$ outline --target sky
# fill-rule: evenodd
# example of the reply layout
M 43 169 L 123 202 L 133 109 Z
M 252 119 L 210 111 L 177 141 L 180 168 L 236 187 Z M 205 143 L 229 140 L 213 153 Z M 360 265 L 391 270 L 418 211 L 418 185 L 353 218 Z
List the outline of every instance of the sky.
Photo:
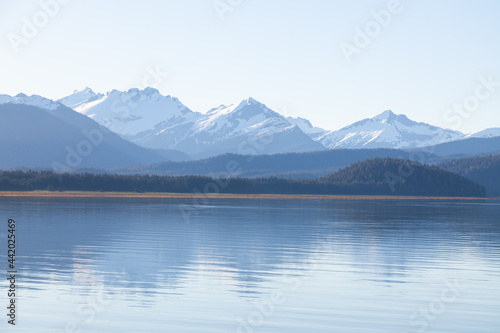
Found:
M 403 0 L 308 0 L 145 0 L 139 1 L 119 0 L 1 0 L 0 5 L 0 94 L 14 95 L 20 92 L 56 99 L 89 86 L 96 92 L 155 86 L 162 94 L 176 96 L 191 110 L 203 112 L 220 105 L 235 103 L 251 96 L 283 115 L 305 117 L 317 126 L 334 130 L 389 109 L 398 114 L 405 114 L 411 119 L 468 133 L 491 127 L 500 127 L 500 2 L 496 0 L 469 1 Z

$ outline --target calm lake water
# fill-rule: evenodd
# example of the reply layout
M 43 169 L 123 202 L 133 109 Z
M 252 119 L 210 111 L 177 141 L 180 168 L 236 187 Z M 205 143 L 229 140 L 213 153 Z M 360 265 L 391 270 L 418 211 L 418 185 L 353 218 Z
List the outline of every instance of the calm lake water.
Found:
M 192 199 L 94 199 L 0 198 L 0 246 L 1 274 L 7 276 L 7 219 L 12 216 L 17 222 L 18 315 L 16 328 L 7 324 L 7 282 L 3 277 L 0 284 L 1 332 L 91 332 L 95 333 L 126 332 L 218 333 L 233 332 L 327 333 L 362 332 L 401 333 L 409 332 L 500 333 L 500 201 L 470 201 L 252 200 L 230 199 L 194 203 Z

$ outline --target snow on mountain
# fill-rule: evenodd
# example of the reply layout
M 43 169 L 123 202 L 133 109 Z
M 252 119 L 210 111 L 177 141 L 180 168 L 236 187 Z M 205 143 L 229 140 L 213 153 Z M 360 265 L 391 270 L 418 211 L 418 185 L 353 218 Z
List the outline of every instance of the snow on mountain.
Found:
M 62 104 L 72 109 L 75 109 L 79 107 L 84 104 L 103 98 L 105 96 L 102 94 L 97 94 L 93 92 L 90 88 L 86 87 L 86 88 L 80 91 L 75 90 L 71 95 L 65 97 L 58 100 Z
M 226 106 L 222 105 L 203 114 L 191 111 L 175 97 L 161 95 L 156 89 L 147 88 L 143 90 L 134 89 L 124 92 L 114 90 L 100 97 L 79 105 L 75 110 L 91 118 L 127 139 L 141 146 L 149 148 L 176 149 L 198 156 L 210 156 L 229 152 L 262 154 L 266 153 L 320 150 L 325 148 L 301 131 L 299 127 L 289 123 L 285 118 L 251 97 L 237 104 Z M 76 92 L 77 96 L 71 95 L 60 100 L 70 105 L 74 101 L 80 101 L 81 92 Z M 241 148 L 245 144 L 253 147 Z
M 20 92 L 17 96 L 1 95 L 0 93 L 0 104 L 5 104 L 9 103 L 14 104 L 21 104 L 33 106 L 43 109 L 51 111 L 58 109 L 62 104 L 55 102 L 51 100 L 38 95 L 34 95 L 28 96 Z
M 463 137 L 465 138 L 485 138 L 500 137 L 500 128 L 490 128 L 485 130 L 473 133 L 468 134 Z
M 392 111 L 388 110 L 373 118 L 365 119 L 336 131 L 331 131 L 323 135 L 318 139 L 325 147 L 333 149 L 389 148 L 401 149 L 422 147 L 436 144 L 447 141 L 459 139 L 463 134 L 459 132 L 440 128 L 428 124 L 415 122 L 409 119 L 404 115 L 396 115 Z
M 206 143 L 216 142 L 223 138 L 228 138 L 244 134 L 263 135 L 281 130 L 285 130 L 292 126 L 284 117 L 268 108 L 263 104 L 252 98 L 248 98 L 240 103 L 227 106 L 222 105 L 219 107 L 211 110 L 201 117 L 198 121 L 194 133 L 198 134 L 202 133 L 206 135 Z
M 127 91 L 122 91 L 114 90 L 105 94 L 95 94 L 89 101 L 81 103 L 75 110 L 80 113 L 86 115 L 112 131 L 131 141 L 141 144 L 141 141 L 151 135 L 156 134 L 169 128 L 181 125 L 185 123 L 192 123 L 198 116 L 198 114 L 190 110 L 180 102 L 177 98 L 169 96 L 162 96 L 159 91 L 153 88 L 148 88 L 141 90 L 135 88 Z M 68 106 L 74 101 L 78 101 L 80 96 L 85 94 L 78 92 L 75 94 L 65 97 L 60 101 L 68 101 Z M 92 93 L 86 95 L 91 97 Z
M 328 131 L 322 128 L 316 127 L 312 125 L 310 121 L 304 118 L 299 117 L 293 118 L 295 117 L 287 117 L 286 120 L 290 123 L 297 126 L 306 134 L 310 136 L 313 140 L 317 140 L 320 137 L 328 132 Z
M 3 94 L 0 98 L 0 156 L 9 156 L 0 161 L 0 168 L 25 167 L 37 167 L 58 170 L 77 168 L 112 168 L 173 160 L 179 156 L 179 152 L 167 151 L 156 151 L 137 146 L 105 128 L 93 120 L 61 104 L 36 96 L 18 95 L 10 99 Z
M 202 157 L 225 153 L 264 154 L 320 150 L 325 148 L 334 149 L 386 148 L 401 149 L 408 149 L 433 145 L 473 137 L 491 137 L 500 135 L 500 129 L 492 129 L 465 136 L 461 133 L 410 120 L 404 115 L 397 115 L 390 111 L 386 111 L 375 117 L 362 120 L 336 131 L 328 131 L 312 125 L 307 119 L 290 117 L 286 118 L 252 98 L 228 106 L 222 105 L 204 114 L 192 111 L 174 97 L 161 95 L 156 89 L 151 88 L 122 91 L 114 90 L 104 95 L 94 93 L 90 87 L 59 100 L 64 104 L 89 117 L 126 139 L 143 147 L 159 149 L 176 149 L 195 156 Z
M 0 104 L 2 104 L 9 103 L 12 99 L 13 101 L 13 97 L 8 95 L 2 94 L 0 94 Z
M 201 115 L 187 136 L 177 149 L 188 150 L 195 154 L 212 155 L 230 152 L 234 153 L 255 155 L 256 154 L 265 154 L 322 150 L 324 147 L 310 138 L 296 126 L 289 123 L 284 117 L 253 98 L 249 98 L 239 103 L 227 106 L 223 105 L 209 111 L 205 114 Z

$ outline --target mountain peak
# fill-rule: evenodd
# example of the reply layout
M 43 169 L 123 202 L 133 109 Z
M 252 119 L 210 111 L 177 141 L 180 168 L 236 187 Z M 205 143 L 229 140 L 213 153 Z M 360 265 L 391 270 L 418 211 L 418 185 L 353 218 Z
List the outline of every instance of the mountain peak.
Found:
M 390 110 L 387 110 L 378 115 L 371 119 L 376 120 L 386 120 L 394 117 L 397 116 L 397 115 Z
M 240 102 L 235 109 L 235 111 L 239 110 L 245 107 L 246 106 L 255 106 L 263 108 L 265 108 L 265 105 L 262 103 L 251 97 L 248 97 L 248 98 Z
M 130 88 L 126 93 L 130 95 L 135 96 L 139 94 L 140 94 L 140 90 L 137 88 Z
M 310 136 L 313 140 L 317 140 L 320 136 L 326 133 L 327 131 L 321 128 L 313 126 L 311 122 L 307 119 L 300 117 L 295 117 L 297 118 L 291 117 L 290 116 L 285 119 L 291 124 L 297 126 L 305 133 Z
M 80 94 L 91 95 L 95 95 L 94 91 L 89 87 L 85 87 L 84 89 L 80 90 L 75 89 L 72 94 Z
M 158 90 L 156 88 L 150 87 L 146 87 L 146 88 L 142 90 L 142 93 L 146 95 L 146 96 L 150 96 L 156 94 L 160 94 Z
M 165 97 L 170 98 L 170 96 L 162 96 L 158 90 L 154 88 L 150 87 L 147 87 L 141 90 L 142 89 L 137 88 L 133 87 L 135 88 L 131 88 L 128 90 L 123 92 L 121 91 L 114 90 L 110 93 L 115 93 L 124 94 L 122 93 L 128 94 L 133 100 L 138 99 L 146 97 L 150 97 L 156 95 L 160 95 L 161 97 Z
M 28 96 L 24 93 L 20 93 L 13 97 L 6 95 L 4 95 L 1 101 L 2 104 L 5 103 L 22 104 L 29 105 L 52 111 L 58 109 L 61 104 L 49 99 L 43 97 L 38 95 L 34 95 Z
M 336 131 L 331 131 L 320 138 L 321 143 L 326 147 L 333 148 L 346 148 L 350 149 L 369 148 L 393 148 L 400 149 L 415 148 L 427 146 L 461 137 L 461 133 L 436 127 L 425 123 L 421 123 L 413 121 L 403 114 L 398 115 L 389 110 L 387 110 L 382 113 L 372 118 L 368 118 L 360 121 Z
M 72 109 L 76 109 L 82 105 L 82 104 L 97 100 L 105 96 L 102 94 L 96 94 L 90 87 L 86 87 L 81 90 L 76 90 L 70 95 L 63 97 L 57 101 Z
M 288 116 L 287 118 L 286 116 L 287 121 L 291 122 L 292 124 L 296 124 L 297 126 L 296 122 L 300 122 L 304 124 L 306 126 L 312 128 L 313 126 L 309 120 L 301 117 L 295 117 Z
M 249 104 L 262 104 L 259 102 L 255 99 L 251 97 L 249 97 L 246 99 L 244 100 Z

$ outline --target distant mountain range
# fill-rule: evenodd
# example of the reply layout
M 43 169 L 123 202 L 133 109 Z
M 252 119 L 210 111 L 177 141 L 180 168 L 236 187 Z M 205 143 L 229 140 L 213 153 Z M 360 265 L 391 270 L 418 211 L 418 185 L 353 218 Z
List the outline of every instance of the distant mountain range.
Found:
M 254 175 L 271 174 L 283 172 L 289 167 L 282 163 L 294 163 L 294 170 L 288 170 L 290 176 L 301 174 L 314 175 L 347 166 L 347 162 L 361 161 L 363 157 L 399 157 L 400 150 L 426 152 L 430 156 L 448 156 L 462 157 L 493 153 L 500 150 L 500 128 L 493 128 L 470 134 L 466 134 L 413 121 L 405 116 L 386 111 L 372 118 L 365 119 L 339 130 L 331 131 L 314 126 L 305 118 L 285 117 L 252 98 L 230 105 L 221 105 L 204 113 L 192 111 L 175 97 L 162 95 L 155 88 L 133 89 L 126 91 L 114 90 L 105 94 L 95 92 L 87 88 L 55 101 L 37 95 L 29 96 L 21 94 L 16 96 L 0 95 L 0 126 L 5 130 L 0 135 L 1 152 L 12 156 L 8 162 L 5 158 L 0 167 L 46 167 L 56 161 L 65 161 L 71 149 L 76 150 L 79 143 L 85 139 L 84 130 L 100 128 L 105 135 L 105 142 L 78 163 L 78 168 L 116 169 L 156 163 L 202 159 L 225 154 L 250 155 L 281 155 L 265 159 L 273 166 L 259 169 Z M 361 150 L 356 160 L 330 161 L 329 169 L 322 165 L 304 169 L 293 155 L 283 159 L 283 154 L 306 153 L 346 149 Z M 399 149 L 381 156 L 367 149 Z M 204 169 L 201 174 L 211 174 L 214 169 Z M 304 155 L 300 158 L 317 158 L 317 155 Z M 72 165 L 60 162 L 72 169 Z M 163 171 L 171 169 L 168 165 Z
M 107 171 L 119 174 L 146 174 L 179 176 L 184 175 L 195 175 L 217 177 L 247 177 L 251 178 L 264 177 L 297 178 L 317 178 L 347 167 L 352 164 L 375 158 L 407 159 L 430 165 L 434 165 L 462 158 L 496 154 L 500 154 L 500 137 L 482 139 L 474 138 L 411 150 L 391 149 L 378 148 L 374 149 L 336 149 L 313 152 L 264 155 L 256 156 L 248 155 L 226 154 L 199 160 L 185 161 L 173 161 L 111 169 Z M 92 172 L 104 172 L 101 170 L 95 170 Z
M 182 176 L 187 175 L 194 175 L 216 177 L 244 177 L 248 178 L 269 177 L 292 178 L 302 178 L 311 179 L 327 175 L 355 163 L 374 158 L 419 159 L 423 156 L 427 163 L 441 160 L 438 156 L 431 154 L 416 155 L 406 151 L 391 149 L 361 149 L 353 150 L 339 149 L 315 152 L 266 155 L 255 156 L 247 155 L 225 154 L 200 160 L 171 162 L 166 162 L 130 167 L 117 168 L 108 171 L 119 174 L 160 175 Z
M 146 149 L 129 142 L 91 119 L 57 102 L 50 101 L 39 96 L 28 96 L 20 94 L 14 97 L 0 95 L 0 169 L 20 167 L 49 168 L 59 171 L 68 169 L 89 167 L 98 168 L 113 168 L 149 163 L 187 158 L 183 153 L 175 151 Z
M 420 152 L 424 152 L 440 156 L 445 156 L 453 158 L 459 158 L 477 155 L 500 154 L 500 135 L 495 137 L 488 137 L 484 138 L 476 137 L 465 138 L 449 142 L 442 143 L 432 146 L 415 149 L 410 151 Z
M 227 153 L 254 154 L 267 154 L 293 152 L 313 151 L 325 149 L 321 144 L 313 140 L 296 126 L 292 125 L 281 115 L 271 110 L 261 103 L 251 98 L 236 104 L 227 106 L 223 105 L 213 109 L 204 114 L 192 111 L 174 97 L 161 95 L 156 89 L 148 88 L 142 90 L 134 89 L 124 92 L 114 90 L 104 95 L 95 93 L 88 88 L 58 100 L 69 107 L 73 106 L 77 112 L 84 114 L 126 139 L 143 147 L 158 149 L 174 149 L 182 151 L 196 158 L 211 156 Z
M 450 130 L 411 120 L 404 115 L 398 115 L 390 111 L 386 111 L 372 118 L 362 120 L 338 130 L 326 130 L 312 125 L 310 121 L 304 118 L 285 117 L 267 107 L 253 98 L 249 98 L 239 103 L 219 106 L 205 113 L 193 112 L 175 97 L 162 95 L 155 89 L 151 88 L 122 91 L 114 90 L 106 94 L 94 93 L 89 87 L 61 99 L 58 101 L 92 118 L 128 140 L 144 147 L 180 150 L 196 158 L 213 156 L 225 153 L 254 154 L 258 155 L 279 153 L 316 151 L 324 149 L 363 149 L 372 148 L 411 149 L 471 138 L 500 137 L 500 128 L 494 128 L 471 134 Z
M 317 139 L 326 147 L 332 149 L 342 148 L 347 149 L 374 148 L 383 148 L 404 149 L 421 147 L 459 139 L 464 136 L 462 133 L 433 126 L 424 123 L 420 123 L 410 120 L 404 115 L 397 115 L 390 111 L 386 111 L 370 119 L 365 119 L 336 131 L 330 131 Z

